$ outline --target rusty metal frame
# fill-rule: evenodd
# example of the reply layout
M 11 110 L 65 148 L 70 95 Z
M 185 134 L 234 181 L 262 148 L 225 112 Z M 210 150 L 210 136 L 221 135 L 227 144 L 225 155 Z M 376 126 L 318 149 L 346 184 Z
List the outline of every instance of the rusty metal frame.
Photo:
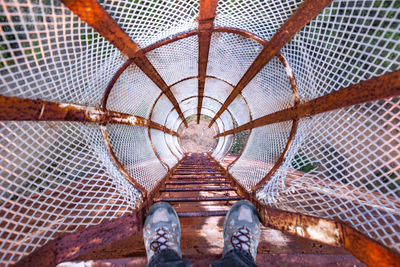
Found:
M 236 97 L 248 84 L 262 69 L 274 56 L 278 54 L 281 48 L 294 37 L 297 32 L 301 30 L 304 26 L 320 13 L 324 8 L 330 4 L 333 0 L 307 0 L 300 5 L 300 6 L 285 22 L 277 32 L 273 36 L 247 70 L 226 100 L 221 108 L 211 122 L 209 126 L 211 126 L 214 122 L 233 101 Z
M 400 266 L 400 255 L 387 247 L 371 239 L 345 223 L 329 219 L 315 217 L 294 212 L 277 209 L 267 206 L 259 201 L 242 186 L 222 165 L 209 154 L 210 158 L 221 168 L 232 186 L 236 188 L 238 194 L 252 202 L 255 206 L 258 212 L 260 220 L 264 226 L 269 227 L 298 236 L 324 243 L 330 245 L 342 247 L 348 251 L 354 256 L 369 266 Z
M 95 0 L 61 0 L 71 11 L 77 15 L 124 54 L 129 58 L 129 63 L 126 62 L 122 67 L 122 71 L 118 70 L 115 76 L 118 76 L 110 81 L 111 88 L 106 90 L 106 94 L 103 100 L 103 107 L 105 107 L 104 103 L 105 103 L 113 85 L 121 73 L 133 62 L 153 81 L 168 98 L 176 109 L 179 115 L 185 123 L 185 120 L 182 112 L 174 96 L 163 79 L 145 55 L 143 51 L 128 35 L 99 3 Z
M 73 104 L 30 99 L 17 97 L 11 97 L 0 95 L 0 120 L 7 121 L 71 121 L 104 124 L 110 123 L 153 128 L 178 137 L 182 137 L 178 133 L 169 129 L 162 125 L 142 117 L 108 110 L 104 110 L 100 108 Z
M 197 120 L 197 124 L 199 124 L 204 92 L 205 81 L 208 61 L 209 51 L 213 26 L 218 0 L 200 0 L 199 14 L 198 31 L 198 99 Z
M 331 244 L 339 245 L 345 248 L 368 265 L 375 265 L 398 266 L 400 262 L 400 256 L 343 223 L 334 221 L 266 207 L 255 200 L 252 196 L 247 194 L 247 197 L 255 203 L 260 215 L 263 224 L 290 233 Z M 348 106 L 400 95 L 399 71 L 397 71 L 342 89 L 338 94 L 333 93 L 305 103 L 292 108 L 277 112 L 274 116 L 270 116 L 266 121 L 279 117 L 282 121 L 293 120 Z M 86 18 L 97 26 L 97 30 L 113 44 L 129 57 L 135 59 L 135 63 L 145 72 L 155 76 L 149 77 L 164 88 L 165 84 L 148 64 L 152 64 L 141 55 L 146 50 L 141 50 L 137 46 L 120 28 L 107 12 L 104 14 L 97 9 L 89 11 L 94 13 L 88 16 L 89 4 L 94 5 L 98 2 L 94 0 L 61 0 L 85 21 L 85 16 L 82 17 L 82 9 L 90 19 Z M 273 50 L 279 51 L 282 46 L 293 37 L 296 32 L 292 28 L 301 28 L 320 11 L 320 6 L 329 4 L 332 0 L 306 0 L 270 41 L 271 51 L 266 51 L 262 57 L 272 54 L 271 58 L 275 55 Z M 317 232 L 328 238 L 321 239 L 321 235 L 314 235 L 308 231 L 308 227 L 317 227 Z M 108 16 L 111 20 L 113 28 L 118 30 L 113 32 L 107 23 Z M 72 119 L 71 114 L 67 112 L 63 118 Z M 43 119 L 42 107 L 37 118 Z M 249 83 L 245 81 L 241 83 L 242 89 Z M 353 92 L 361 93 L 355 97 L 351 98 Z M 391 85 L 388 92 L 384 92 L 387 85 Z M 263 67 L 266 63 L 262 66 L 250 66 L 255 69 Z M 288 111 L 289 115 L 283 115 L 282 111 Z M 221 168 L 225 170 L 217 161 L 216 162 Z M 49 108 L 43 106 L 43 110 Z M 237 187 L 241 186 L 238 182 Z
M 400 95 L 400 70 L 393 72 L 384 74 L 380 76 L 363 81 L 358 83 L 303 103 L 301 103 L 296 106 L 278 111 L 256 119 L 249 123 L 244 124 L 234 129 L 221 134 L 230 134 L 252 128 L 260 127 L 270 124 L 303 118 L 338 109 L 365 103 L 398 96 Z
M 97 123 L 101 125 L 101 129 L 107 149 L 112 159 L 124 178 L 135 188 L 141 193 L 145 200 L 147 192 L 139 183 L 134 180 L 124 168 L 117 158 L 112 148 L 105 125 L 109 123 L 143 127 L 147 127 L 149 131 L 155 129 L 174 136 L 181 137 L 178 133 L 169 129 L 162 125 L 145 118 L 133 115 L 98 108 L 72 104 L 29 99 L 16 97 L 9 97 L 0 95 L 0 120 L 7 121 L 70 121 L 86 123 Z

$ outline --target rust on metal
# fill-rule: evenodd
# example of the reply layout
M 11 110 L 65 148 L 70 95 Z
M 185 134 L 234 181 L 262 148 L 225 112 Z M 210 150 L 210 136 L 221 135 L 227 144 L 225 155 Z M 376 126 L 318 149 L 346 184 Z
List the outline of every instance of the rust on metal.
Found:
M 178 137 L 182 137 L 178 133 L 169 129 L 164 126 L 142 117 L 113 111 L 105 110 L 95 107 L 91 107 L 66 103 L 53 102 L 41 100 L 37 100 L 15 97 L 9 97 L 0 95 L 0 120 L 9 121 L 68 121 L 87 122 L 103 124 L 111 123 L 116 124 L 121 124 L 135 126 L 150 127 Z
M 213 32 L 231 33 L 234 34 L 241 35 L 241 36 L 252 40 L 264 46 L 267 44 L 267 41 L 256 35 L 247 31 L 241 29 L 226 27 L 213 27 Z
M 293 234 L 330 245 L 340 246 L 346 249 L 357 258 L 369 266 L 400 266 L 400 255 L 390 250 L 390 249 L 367 237 L 358 231 L 342 222 L 338 222 L 328 219 L 320 218 L 282 210 L 276 209 L 258 204 L 258 210 L 260 218 L 265 226 L 270 227 Z
M 211 121 L 209 126 L 210 128 L 215 121 L 234 100 L 237 96 L 273 57 L 277 55 L 282 47 L 293 38 L 296 33 L 301 30 L 304 26 L 321 12 L 321 11 L 334 0 L 306 0 L 291 16 L 273 36 L 251 65 L 230 94 L 223 105 Z
M 264 116 L 242 125 L 236 128 L 217 135 L 215 136 L 217 137 L 238 132 L 249 129 L 264 126 L 270 124 L 307 117 L 334 110 L 368 102 L 399 96 L 400 94 L 400 70 L 394 72 L 388 73 L 350 86 L 317 98 L 290 108 L 289 108 Z
M 376 242 L 350 227 L 344 224 L 341 224 L 342 236 L 343 243 L 341 245 L 353 255 L 369 266 L 400 266 L 400 255 L 392 251 L 388 248 Z
M 218 2 L 218 0 L 200 0 L 199 14 L 198 35 L 198 99 L 197 120 L 197 124 L 201 123 L 200 122 L 200 117 L 203 100 L 204 90 L 206 75 L 209 52 L 210 45 L 213 25 L 216 10 Z
M 90 226 L 82 230 L 73 233 L 69 233 L 62 237 L 57 238 L 40 247 L 36 250 L 20 260 L 13 266 L 28 267 L 34 266 L 49 267 L 55 266 L 59 263 L 74 259 L 89 252 L 113 243 L 124 238 L 131 238 L 141 234 L 142 222 L 144 218 L 144 214 L 142 210 L 127 214 L 115 219 L 110 220 L 94 226 Z
M 326 244 L 343 247 L 361 261 L 370 266 L 400 266 L 400 255 L 392 250 L 377 242 L 367 237 L 358 231 L 342 222 L 329 219 L 315 217 L 298 213 L 272 208 L 261 203 L 252 195 L 217 161 L 210 155 L 209 156 L 225 173 L 227 178 L 236 189 L 239 195 L 246 199 L 250 200 L 255 206 L 258 212 L 261 221 L 264 226 L 273 228 L 285 232 Z
M 61 0 L 71 11 L 77 15 L 110 42 L 124 54 L 130 58 L 134 58 L 142 55 L 143 53 L 138 45 L 134 42 L 131 39 L 122 29 L 118 24 L 98 2 L 97 0 Z
M 62 0 L 63 3 L 73 12 L 110 42 L 124 54 L 134 61 L 137 66 L 154 82 L 169 99 L 185 124 L 187 124 L 180 108 L 175 98 L 165 82 L 137 44 L 131 40 L 129 36 L 96 0 Z M 118 77 L 111 79 L 110 83 L 114 84 Z M 103 99 L 103 104 L 106 103 L 106 95 Z M 122 72 L 117 71 L 116 76 L 119 76 Z M 111 86 L 106 93 L 109 94 L 112 88 Z
M 134 179 L 130 175 L 119 161 L 114 152 L 110 143 L 106 126 L 102 125 L 101 129 L 106 145 L 108 151 L 115 164 L 118 168 L 125 179 L 131 183 L 142 195 L 143 200 L 146 200 L 147 194 L 147 190 L 143 187 Z

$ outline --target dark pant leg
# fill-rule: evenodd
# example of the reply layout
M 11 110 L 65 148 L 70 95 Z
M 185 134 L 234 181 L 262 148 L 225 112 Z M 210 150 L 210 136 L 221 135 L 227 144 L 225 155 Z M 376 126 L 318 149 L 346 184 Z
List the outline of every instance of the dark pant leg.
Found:
M 224 256 L 224 257 L 218 260 L 211 265 L 213 267 L 257 267 L 253 258 L 251 254 L 245 251 L 238 249 L 234 249 L 230 251 Z
M 183 259 L 174 251 L 170 249 L 164 249 L 155 253 L 151 258 L 148 264 L 148 267 L 159 267 L 163 266 L 168 267 L 191 267 L 192 265 L 191 263 Z

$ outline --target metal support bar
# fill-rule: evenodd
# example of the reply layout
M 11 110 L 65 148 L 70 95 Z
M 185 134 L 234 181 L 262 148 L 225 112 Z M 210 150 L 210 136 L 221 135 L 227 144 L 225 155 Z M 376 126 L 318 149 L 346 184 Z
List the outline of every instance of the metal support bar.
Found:
M 209 51 L 211 38 L 214 19 L 217 6 L 219 0 L 200 0 L 199 16 L 198 35 L 198 45 L 199 49 L 198 54 L 198 103 L 197 120 L 197 124 L 199 124 L 203 98 L 205 82 Z
M 387 98 L 398 96 L 400 95 L 400 70 L 394 72 L 388 73 L 350 86 L 298 105 L 291 108 L 286 109 L 264 116 L 242 125 L 236 128 L 219 134 L 214 137 L 217 137 L 232 134 L 242 131 L 275 123 L 303 118 L 330 111 L 355 105 Z
M 110 42 L 137 65 L 161 90 L 169 99 L 187 127 L 187 123 L 179 106 L 176 99 L 165 82 L 137 44 L 131 40 L 129 36 L 96 0 L 61 0 L 66 6 Z M 117 71 L 118 77 L 122 72 Z M 128 67 L 124 63 L 123 68 Z
M 66 103 L 53 102 L 41 100 L 37 100 L 15 97 L 9 97 L 0 95 L 0 120 L 7 121 L 68 121 L 87 122 L 103 124 L 111 123 L 116 124 L 122 124 L 126 125 L 147 127 L 159 130 L 164 132 L 181 138 L 181 136 L 176 132 L 169 129 L 164 126 L 142 117 L 113 111 L 105 110 L 95 107 L 91 107 Z
M 210 128 L 215 121 L 234 100 L 237 96 L 274 56 L 278 54 L 281 48 L 294 37 L 295 34 L 299 31 L 309 22 L 321 12 L 321 11 L 334 0 L 306 0 L 292 15 L 275 34 L 260 53 L 230 94 L 223 105 L 211 121 L 209 125 Z

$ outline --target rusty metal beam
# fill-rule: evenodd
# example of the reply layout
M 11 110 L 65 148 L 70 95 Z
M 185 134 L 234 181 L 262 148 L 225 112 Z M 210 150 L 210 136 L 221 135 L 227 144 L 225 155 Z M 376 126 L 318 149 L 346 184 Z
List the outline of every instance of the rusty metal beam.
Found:
M 381 244 L 371 239 L 353 228 L 342 222 L 323 218 L 319 218 L 283 210 L 276 209 L 257 203 L 256 206 L 261 220 L 265 226 L 270 227 L 302 237 L 321 242 L 326 244 L 343 247 L 361 261 L 370 266 L 400 266 L 400 255 Z
M 180 40 L 196 35 L 198 35 L 199 31 L 198 29 L 180 33 L 175 35 L 171 37 L 168 37 L 148 46 L 142 49 L 143 53 L 147 53 L 162 46 L 167 45 Z M 256 35 L 250 32 L 243 30 L 234 28 L 226 27 L 213 27 L 211 32 L 218 32 L 231 33 L 243 36 L 243 37 L 251 39 L 263 45 L 267 45 L 267 41 Z
M 219 0 L 200 0 L 199 16 L 198 35 L 198 45 L 199 49 L 198 54 L 198 101 L 197 120 L 197 124 L 199 124 L 204 92 L 204 88 L 205 84 L 206 74 L 209 52 L 211 38 L 214 19 L 217 6 Z
M 286 109 L 264 116 L 242 125 L 236 128 L 219 134 L 214 137 L 217 137 L 232 134 L 245 130 L 263 126 L 270 124 L 307 117 L 326 112 L 355 105 L 387 98 L 398 96 L 400 95 L 400 70 L 394 72 L 388 73 L 350 86 L 298 105 L 290 108 Z
M 181 138 L 181 136 L 176 132 L 169 129 L 164 126 L 142 117 L 132 115 L 113 111 L 105 110 L 95 107 L 91 107 L 66 103 L 53 102 L 40 100 L 35 100 L 16 97 L 9 97 L 0 95 L 0 120 L 7 121 L 68 121 L 87 122 L 103 124 L 109 123 L 126 125 L 147 127 L 159 130 L 164 132 Z
M 269 227 L 298 236 L 321 242 L 325 244 L 343 247 L 361 261 L 370 266 L 400 266 L 400 254 L 373 240 L 353 228 L 342 222 L 324 218 L 319 218 L 294 212 L 282 210 L 270 207 L 263 204 L 247 191 L 223 166 L 208 153 L 210 157 L 218 166 L 224 170 L 227 178 L 236 189 L 238 194 L 244 198 L 252 202 L 255 206 L 258 212 L 261 221 L 264 226 Z
M 321 11 L 334 0 L 306 0 L 291 16 L 274 35 L 260 53 L 230 94 L 223 105 L 211 121 L 209 125 L 210 128 L 215 121 L 234 100 L 237 96 L 274 56 L 278 54 L 281 48 L 294 37 L 295 34 L 299 31 L 309 22 L 321 12 Z
M 187 127 L 187 124 L 182 112 L 175 98 L 167 85 L 160 75 L 145 55 L 145 54 L 136 43 L 132 41 L 128 35 L 97 1 L 98 0 L 61 0 L 69 9 L 77 15 L 117 48 L 137 65 L 160 89 L 168 98 Z M 118 77 L 122 72 L 117 72 Z M 105 93 L 109 94 L 110 89 Z M 103 99 L 103 104 L 107 101 Z M 110 82 L 112 83 L 114 79 Z

